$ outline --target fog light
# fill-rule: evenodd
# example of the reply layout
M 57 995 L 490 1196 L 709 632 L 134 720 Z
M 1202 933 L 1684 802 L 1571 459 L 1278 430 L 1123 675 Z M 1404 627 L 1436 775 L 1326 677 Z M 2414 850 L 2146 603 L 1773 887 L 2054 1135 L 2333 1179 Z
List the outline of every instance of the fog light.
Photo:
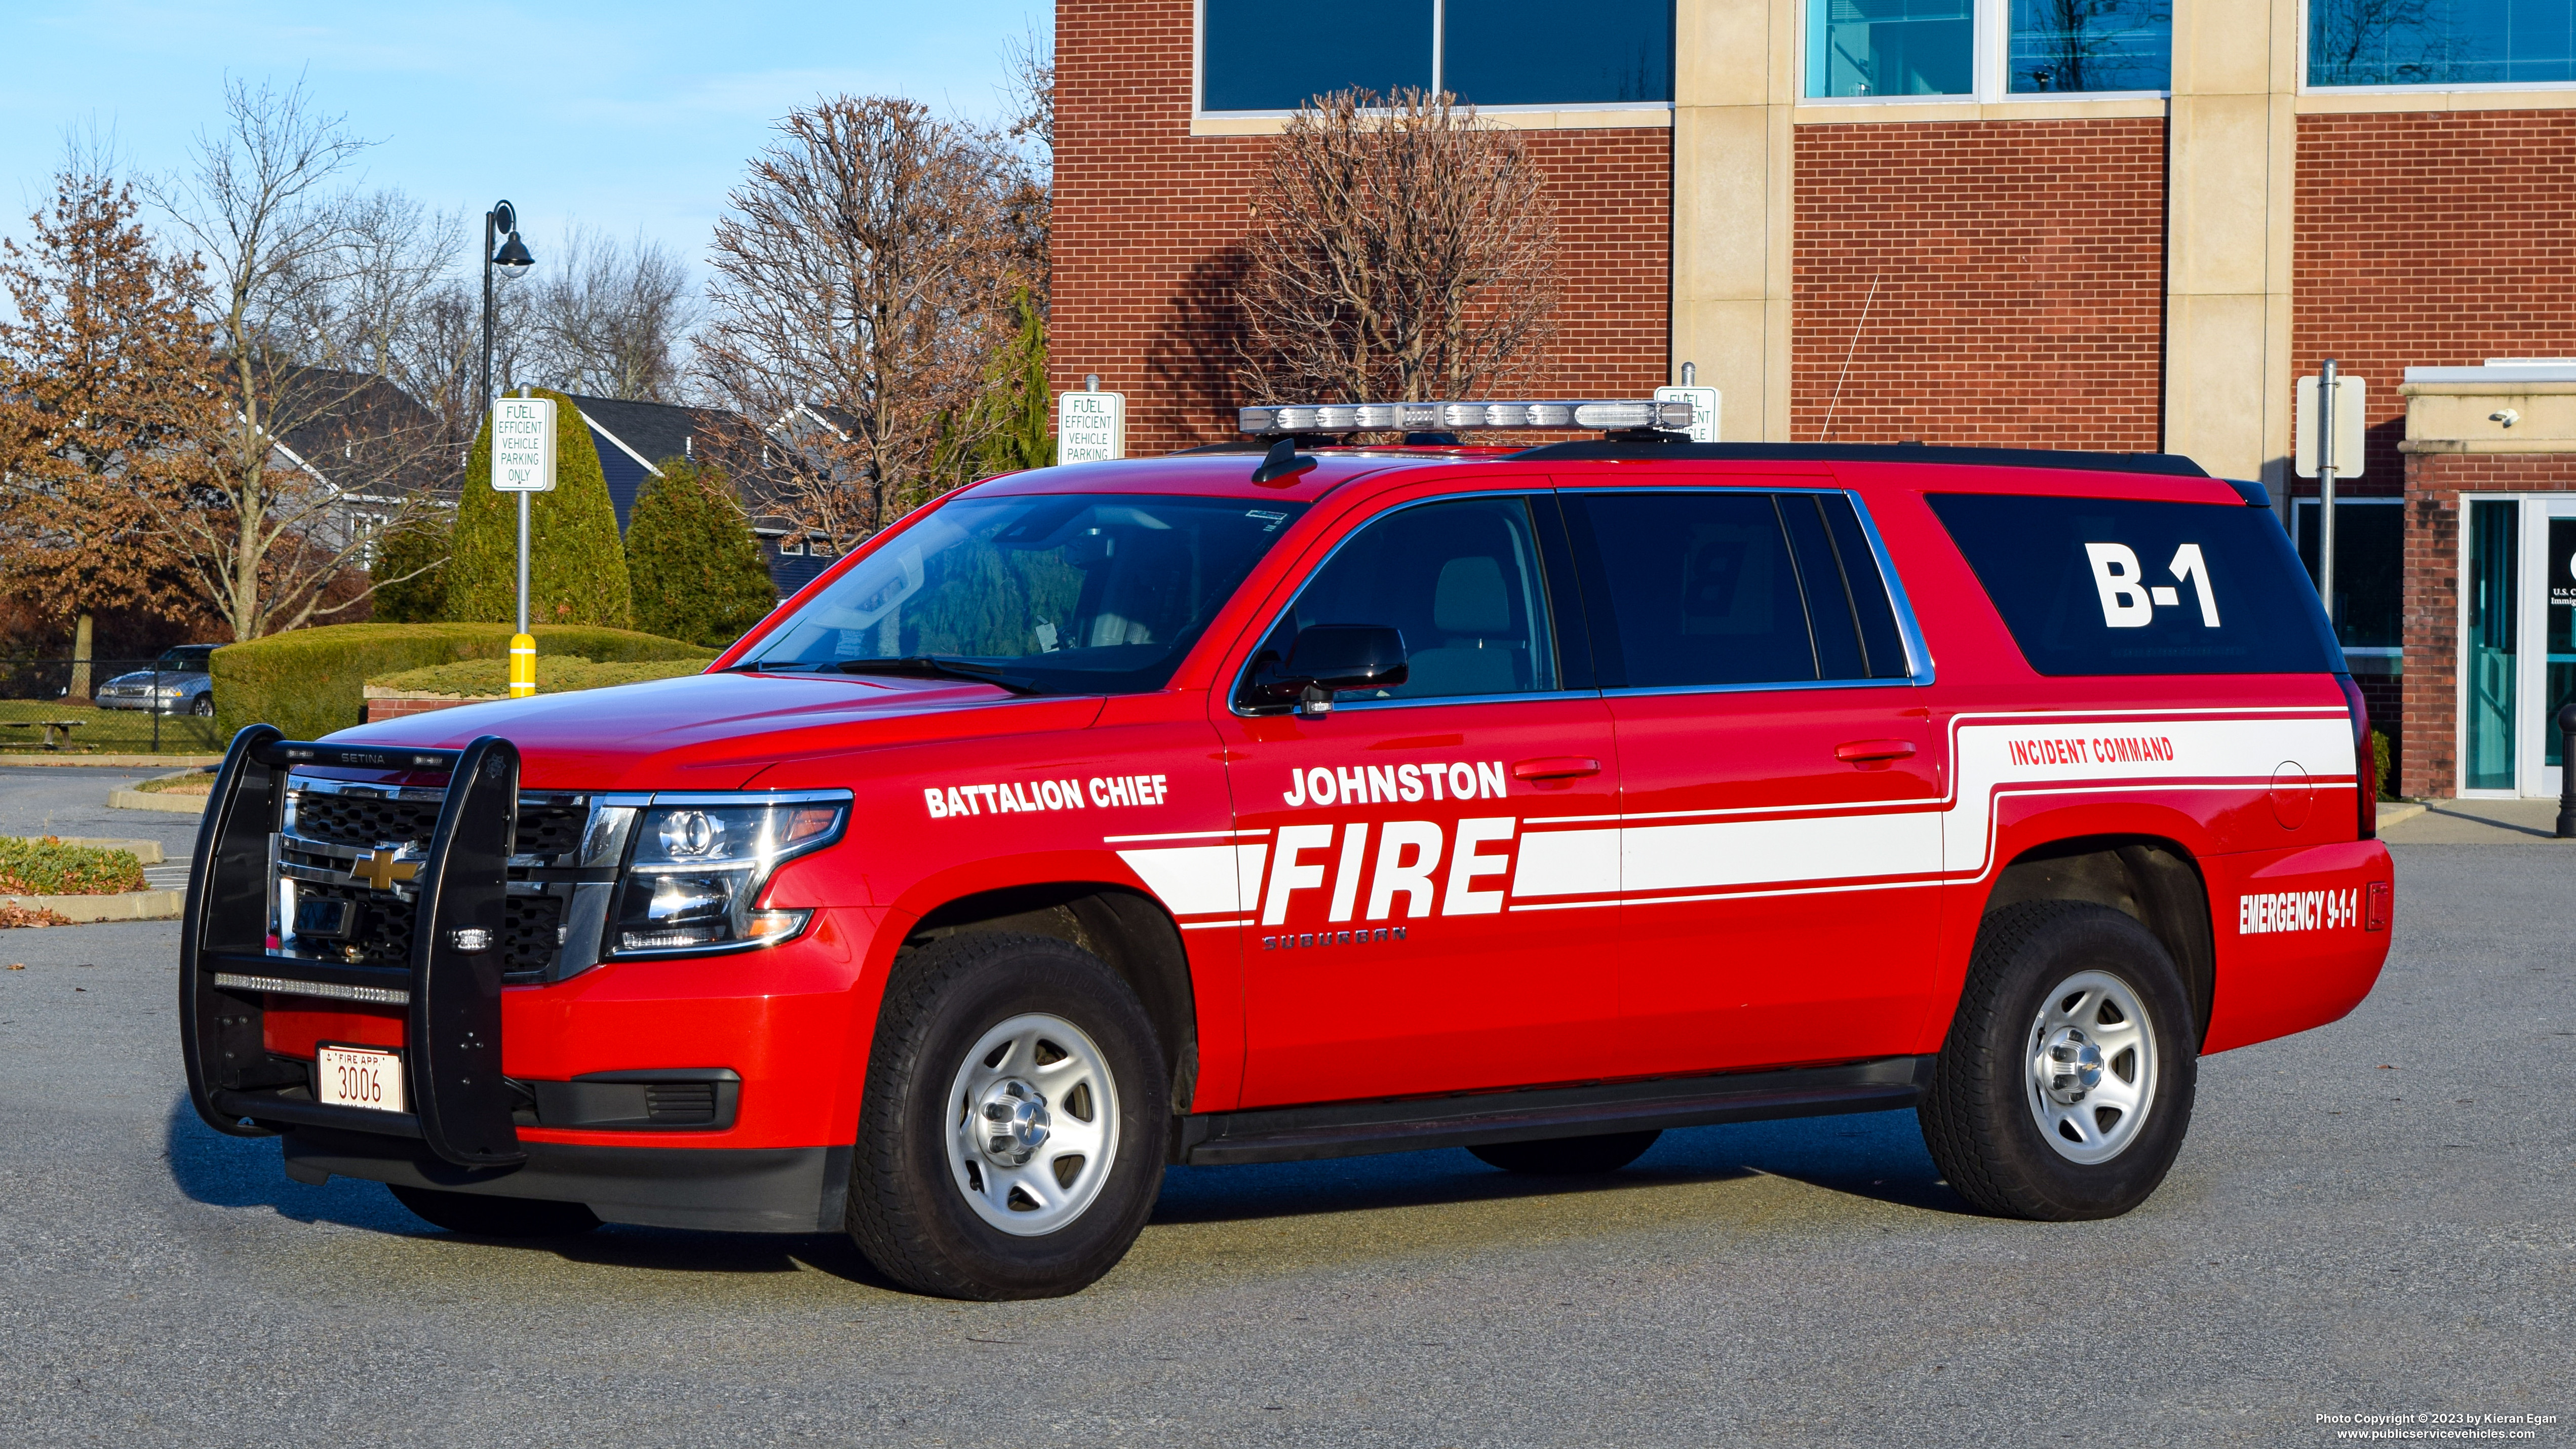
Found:
M 457 951 L 464 954 L 476 954 L 490 949 L 493 943 L 492 933 L 487 929 L 475 927 L 465 927 L 454 930 L 451 934 L 451 945 Z

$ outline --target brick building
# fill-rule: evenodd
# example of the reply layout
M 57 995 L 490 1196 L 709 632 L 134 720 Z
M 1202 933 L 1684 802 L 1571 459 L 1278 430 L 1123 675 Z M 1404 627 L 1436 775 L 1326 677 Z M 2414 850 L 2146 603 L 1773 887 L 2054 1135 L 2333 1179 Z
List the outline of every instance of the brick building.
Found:
M 1346 86 L 1447 88 L 1528 137 L 1559 209 L 1563 295 L 1545 393 L 1637 396 L 1691 364 L 1723 393 L 1724 437 L 2175 451 L 2222 475 L 2266 480 L 2313 559 L 2314 488 L 2288 477 L 2294 381 L 2328 357 L 2369 384 L 2368 460 L 2337 506 L 2337 625 L 2413 795 L 2556 793 L 2558 768 L 2544 718 L 2575 682 L 2576 581 L 2544 576 L 2560 535 L 2549 496 L 2576 485 L 2576 425 L 2508 430 L 2470 405 L 2503 396 L 2555 418 L 2554 385 L 2576 395 L 2576 368 L 2477 368 L 2492 359 L 2576 358 L 2576 0 L 2461 0 L 2414 8 L 2351 0 L 1633 0 L 1542 7 L 1523 0 L 1059 0 L 1055 386 L 1077 388 L 1086 372 L 1130 396 L 1129 450 L 1152 453 L 1232 436 L 1228 290 L 1265 149 L 1303 97 Z

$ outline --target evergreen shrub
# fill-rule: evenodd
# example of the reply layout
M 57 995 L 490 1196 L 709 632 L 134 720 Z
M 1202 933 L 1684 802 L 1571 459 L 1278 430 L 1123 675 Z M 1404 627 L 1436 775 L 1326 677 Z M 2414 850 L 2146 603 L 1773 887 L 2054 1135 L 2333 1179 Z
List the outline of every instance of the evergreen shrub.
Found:
M 563 394 L 536 389 L 531 394 L 556 401 L 557 488 L 531 496 L 530 623 L 629 628 L 632 619 L 628 572 L 613 509 L 595 446 L 574 402 Z M 491 489 L 490 426 L 488 418 L 474 443 L 459 504 L 445 586 L 444 619 L 457 622 L 512 622 L 516 616 L 516 497 Z
M 683 676 L 700 672 L 717 656 L 703 652 L 689 658 L 650 661 L 598 662 L 576 655 L 541 655 L 536 680 L 538 694 L 566 693 Z M 467 698 L 505 698 L 508 692 L 508 661 L 504 658 L 479 658 L 413 669 L 367 679 L 366 685 L 409 693 L 449 695 Z
M 648 482 L 631 510 L 625 543 L 637 629 L 718 648 L 731 644 L 772 611 L 778 598 L 758 542 L 720 469 L 701 469 L 684 458 L 665 458 L 657 465 L 664 476 Z
M 372 622 L 413 623 L 444 619 L 450 546 L 453 518 L 443 510 L 438 510 L 388 531 L 378 541 L 377 555 L 369 573 L 376 586 L 372 598 Z

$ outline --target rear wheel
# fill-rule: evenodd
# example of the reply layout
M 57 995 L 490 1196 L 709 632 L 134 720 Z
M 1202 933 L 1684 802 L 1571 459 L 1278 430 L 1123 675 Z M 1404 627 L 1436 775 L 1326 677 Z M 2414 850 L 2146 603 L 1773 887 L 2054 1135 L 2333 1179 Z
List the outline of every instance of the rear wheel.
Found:
M 1932 1155 L 1954 1189 L 1983 1211 L 2031 1219 L 2070 1220 L 2116 1216 L 2139 1205 L 2160 1185 L 2183 1141 L 2195 1093 L 2197 1037 L 2188 996 L 2169 953 L 2139 922 L 2113 908 L 2092 903 L 2053 901 L 2010 906 L 1984 921 L 1958 1012 L 1917 1115 Z
M 1589 1136 L 1498 1143 L 1473 1146 L 1467 1150 L 1487 1164 L 1506 1171 L 1534 1175 L 1590 1175 L 1608 1173 L 1627 1166 L 1654 1145 L 1662 1133 L 1652 1130 Z
M 414 1214 L 447 1231 L 472 1236 L 502 1238 L 564 1237 L 588 1233 L 601 1225 L 601 1220 L 583 1203 L 482 1195 L 390 1184 L 392 1195 Z
M 1149 1019 L 1129 986 L 1097 957 L 1060 939 L 979 933 L 938 943 L 901 964 L 886 996 L 870 1061 L 849 1196 L 848 1227 L 856 1244 L 883 1272 L 917 1291 L 974 1300 L 1062 1296 L 1088 1285 L 1115 1265 L 1140 1233 L 1158 1195 L 1170 1125 L 1163 1059 Z

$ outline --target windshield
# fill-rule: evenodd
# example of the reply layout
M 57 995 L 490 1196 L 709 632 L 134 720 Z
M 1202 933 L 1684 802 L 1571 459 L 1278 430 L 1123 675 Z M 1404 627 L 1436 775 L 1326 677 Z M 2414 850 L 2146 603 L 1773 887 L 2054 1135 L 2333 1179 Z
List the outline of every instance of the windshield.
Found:
M 1161 688 L 1207 623 L 1304 506 L 1295 503 L 1128 495 L 1040 495 L 962 499 L 949 503 L 867 556 L 734 667 L 990 675 L 1014 688 L 1046 693 L 1131 693 Z
M 167 650 L 152 666 L 159 672 L 207 672 L 212 646 L 191 647 L 179 646 Z

